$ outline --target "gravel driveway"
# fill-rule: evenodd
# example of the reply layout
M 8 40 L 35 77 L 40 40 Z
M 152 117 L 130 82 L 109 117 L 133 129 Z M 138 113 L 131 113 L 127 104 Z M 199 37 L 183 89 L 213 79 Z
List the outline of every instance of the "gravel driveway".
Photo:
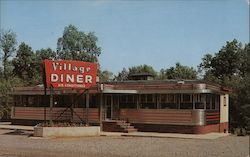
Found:
M 29 137 L 32 132 L 19 132 L 8 130 L 0 130 L 0 157 L 42 157 L 46 156 L 53 157 L 79 156 L 84 157 L 137 157 L 199 157 L 246 157 L 249 153 L 249 137 L 226 136 L 215 140 L 180 139 L 174 138 L 161 138 L 139 137 L 95 137 L 73 138 L 42 139 Z

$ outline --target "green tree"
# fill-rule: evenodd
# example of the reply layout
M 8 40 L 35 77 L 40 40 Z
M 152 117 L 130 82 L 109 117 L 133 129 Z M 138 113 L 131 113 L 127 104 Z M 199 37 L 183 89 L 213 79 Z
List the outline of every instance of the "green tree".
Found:
M 126 68 L 122 68 L 124 69 L 120 72 L 118 72 L 118 74 L 114 76 L 114 80 L 117 81 L 123 81 L 128 80 L 128 77 L 129 73 Z
M 204 77 L 206 80 L 215 81 L 222 84 L 227 85 L 227 82 L 233 78 L 236 78 L 233 76 L 239 76 L 241 75 L 241 71 L 243 64 L 244 57 L 242 52 L 242 44 L 240 43 L 235 39 L 231 42 L 227 42 L 226 45 L 221 48 L 217 54 L 216 52 L 214 56 L 207 54 L 202 58 L 202 63 L 198 66 L 199 70 L 199 72 L 204 74 Z
M 56 52 L 55 52 L 50 48 L 46 48 L 48 49 L 41 49 L 36 51 L 35 56 L 34 65 L 32 67 L 32 71 L 34 72 L 33 75 L 33 79 L 31 80 L 31 84 L 42 84 L 43 78 L 43 72 L 44 74 L 43 67 L 43 61 L 46 59 L 56 59 Z
M 157 72 L 152 68 L 154 67 L 145 64 L 143 65 L 133 66 L 128 68 L 128 70 L 125 68 L 123 68 L 123 70 L 117 74 L 114 78 L 115 81 L 123 81 L 128 80 L 130 75 L 137 74 L 150 74 L 154 76 L 152 77 L 156 77 L 157 76 Z
M 42 62 L 43 60 L 48 59 L 56 59 L 56 52 L 55 52 L 50 48 L 46 48 L 48 49 L 41 49 L 36 51 L 36 58 L 40 61 Z
M 13 31 L 9 30 L 7 31 L 1 30 L 0 39 L 0 47 L 2 51 L 1 54 L 1 60 L 3 64 L 3 72 L 5 79 L 9 79 L 8 78 L 11 74 L 11 62 L 10 64 L 9 59 L 13 54 L 15 50 L 15 47 L 17 43 L 16 39 L 16 35 Z
M 226 45 L 221 48 L 218 53 L 213 54 L 215 55 L 206 54 L 202 60 L 202 63 L 198 66 L 199 72 L 204 75 L 203 80 L 210 81 L 218 83 L 222 85 L 232 87 L 233 91 L 230 95 L 230 109 L 229 107 L 230 115 L 230 123 L 231 127 L 241 127 L 246 126 L 247 119 L 250 120 L 250 110 L 249 112 L 250 106 L 247 111 L 246 109 L 250 101 L 249 97 L 250 95 L 250 45 L 248 44 L 243 47 L 241 43 L 234 39 L 234 40 L 230 42 L 226 42 Z M 250 123 L 249 126 L 250 128 Z
M 35 71 L 34 67 L 35 63 L 35 55 L 33 51 L 32 52 L 32 48 L 23 42 L 19 45 L 17 52 L 16 58 L 13 59 L 14 71 L 13 69 L 14 74 L 18 76 L 20 78 L 28 83 L 30 83 L 31 78 L 33 78 Z
M 98 39 L 95 35 L 94 32 L 85 33 L 81 31 L 79 31 L 74 25 L 70 25 L 64 28 L 63 36 L 58 39 L 57 45 L 57 49 L 58 57 L 61 59 L 78 60 L 92 62 L 98 62 L 98 57 L 101 53 L 101 49 L 97 44 Z
M 107 70 L 103 70 L 105 71 L 101 71 L 100 76 L 100 80 L 101 82 L 112 81 L 113 79 L 113 73 Z
M 144 64 L 145 65 L 133 66 L 128 69 L 128 75 L 141 73 L 145 73 L 153 75 L 154 77 L 157 76 L 157 72 L 153 69 L 153 67 L 148 65 Z
M 181 65 L 180 63 L 176 63 L 175 67 L 171 67 L 166 69 L 161 69 L 158 78 L 162 80 L 165 79 L 197 79 L 197 74 L 196 70 L 195 70 L 191 67 Z

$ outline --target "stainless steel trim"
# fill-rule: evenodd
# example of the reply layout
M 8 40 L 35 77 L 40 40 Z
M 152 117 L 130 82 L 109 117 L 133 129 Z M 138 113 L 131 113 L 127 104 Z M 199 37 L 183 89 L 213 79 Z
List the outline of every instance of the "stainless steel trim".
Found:
M 148 91 L 144 90 L 138 90 L 138 93 L 144 94 L 149 93 L 149 94 L 152 93 L 165 93 L 163 94 L 167 93 L 170 93 L 174 94 L 179 93 L 177 94 L 182 93 L 216 93 L 212 90 L 208 89 L 195 89 L 193 90 L 146 90 Z
M 197 110 L 192 110 L 192 123 L 195 125 L 206 125 L 205 110 L 201 109 L 195 109 Z
M 206 89 L 206 84 L 202 83 L 198 84 L 193 84 L 193 88 L 196 89 Z
M 102 93 L 122 93 L 120 94 L 125 93 L 129 93 L 134 94 L 138 93 L 137 90 L 116 90 L 108 89 L 104 89 Z

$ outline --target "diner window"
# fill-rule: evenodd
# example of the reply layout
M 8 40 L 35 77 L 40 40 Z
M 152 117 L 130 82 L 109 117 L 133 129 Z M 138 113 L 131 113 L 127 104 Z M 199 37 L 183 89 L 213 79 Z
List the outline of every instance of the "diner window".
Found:
M 182 98 L 181 102 L 184 103 L 191 103 L 192 101 L 192 94 L 182 94 Z
M 168 102 L 168 98 L 167 100 L 168 95 L 166 94 L 161 94 L 160 97 L 160 101 L 163 102 Z
M 155 97 L 155 95 L 153 94 L 141 94 L 140 97 L 140 108 L 151 109 L 152 109 L 156 108 Z
M 27 102 L 27 106 L 30 107 L 34 107 L 35 105 L 35 97 L 33 96 L 28 96 Z
M 39 106 L 42 107 L 48 107 L 50 103 L 49 101 L 49 97 L 47 94 L 46 96 L 42 95 L 41 97 L 40 95 L 40 99 Z
M 215 106 L 214 109 L 217 110 L 219 109 L 220 100 L 220 96 L 218 95 L 214 95 L 214 102 Z
M 53 103 L 54 107 L 70 107 L 71 104 L 73 104 L 73 100 L 74 101 L 72 97 L 72 95 L 54 95 L 53 99 L 54 105 Z M 79 101 L 75 102 L 75 106 L 73 107 L 78 107 L 78 102 Z M 48 103 L 49 105 L 49 102 Z
M 90 98 L 89 107 L 92 108 L 98 108 L 98 105 L 96 99 L 97 101 L 97 96 L 94 94 L 90 94 Z
M 181 97 L 180 109 L 192 109 L 193 107 L 192 98 L 192 94 L 182 94 Z
M 14 105 L 17 106 L 23 106 L 22 100 L 22 96 L 16 95 L 18 96 L 14 96 Z
M 211 109 L 215 110 L 216 102 L 216 97 L 214 96 L 212 96 L 212 108 Z
M 193 96 L 193 100 L 195 103 L 195 109 L 204 109 L 204 105 L 205 95 L 201 94 L 194 94 Z
M 177 105 L 175 97 L 175 94 L 161 94 L 160 97 L 160 104 L 161 108 L 166 109 L 177 109 Z
M 119 104 L 120 108 L 137 108 L 137 95 L 121 95 L 120 98 Z
M 210 94 L 206 94 L 206 109 L 208 110 L 212 109 L 212 95 Z

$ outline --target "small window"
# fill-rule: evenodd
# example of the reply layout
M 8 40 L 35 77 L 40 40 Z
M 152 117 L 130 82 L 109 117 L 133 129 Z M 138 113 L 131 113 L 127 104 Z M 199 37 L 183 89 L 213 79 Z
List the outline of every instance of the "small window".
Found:
M 137 95 L 121 95 L 120 97 L 119 104 L 120 108 L 137 108 Z
M 90 94 L 90 98 L 89 107 L 92 108 L 97 108 L 98 107 L 97 100 L 97 96 L 94 94 Z
M 162 101 L 160 102 L 167 102 L 167 96 L 168 95 L 164 94 L 159 95 L 161 96 L 160 100 Z
M 192 95 L 188 94 L 183 94 L 182 97 L 182 102 L 184 102 L 188 103 L 192 102 Z
M 33 106 L 35 105 L 35 97 L 33 96 L 29 96 L 28 99 L 28 106 L 32 107 Z
M 154 94 L 143 94 L 141 95 L 140 96 L 140 103 L 139 101 L 140 105 L 140 109 L 141 108 L 149 109 L 147 108 L 152 109 L 156 108 L 155 97 L 154 99 Z
M 225 95 L 223 98 L 223 105 L 226 106 L 227 106 L 227 100 Z
M 127 102 L 127 95 L 122 95 L 121 98 L 121 102 Z
M 142 102 L 146 102 L 146 95 L 144 94 L 140 96 L 140 101 Z
M 150 103 L 154 102 L 154 95 L 152 94 L 142 94 L 140 97 L 140 102 L 145 103 Z
M 173 94 L 169 94 L 168 97 L 168 102 L 170 103 L 174 103 L 175 101 L 175 95 Z

